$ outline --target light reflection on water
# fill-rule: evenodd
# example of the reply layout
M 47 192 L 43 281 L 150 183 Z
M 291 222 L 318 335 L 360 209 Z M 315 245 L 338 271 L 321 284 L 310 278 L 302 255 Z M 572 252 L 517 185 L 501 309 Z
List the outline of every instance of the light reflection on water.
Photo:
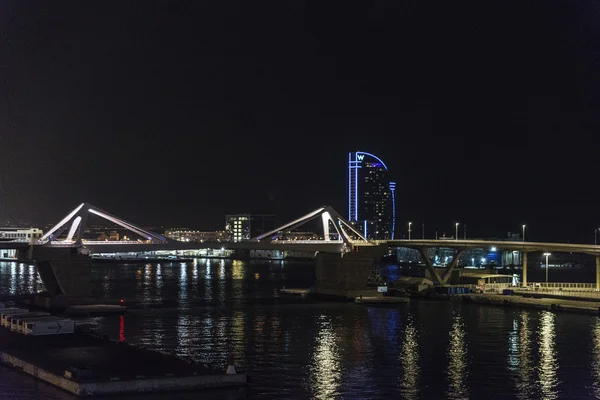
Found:
M 413 400 L 418 398 L 419 392 L 419 374 L 420 376 L 418 334 L 414 321 L 414 317 L 409 314 L 404 330 L 402 340 L 402 349 L 400 353 L 400 361 L 402 366 L 403 374 L 401 378 L 400 391 L 402 397 L 407 400 Z
M 317 323 L 319 328 L 315 340 L 315 345 L 312 354 L 312 361 L 309 367 L 309 379 L 310 385 L 309 389 L 312 393 L 312 398 L 319 400 L 325 400 L 334 399 L 339 396 L 340 376 L 341 367 L 339 357 L 338 342 L 339 338 L 335 332 L 331 319 L 327 315 L 322 315 Z
M 592 374 L 595 379 L 592 386 L 593 393 L 596 399 L 600 399 L 600 317 L 595 322 L 593 329 L 592 358 Z
M 556 389 L 558 383 L 557 378 L 558 362 L 555 351 L 555 314 L 547 311 L 543 311 L 540 319 L 539 336 L 540 347 L 539 345 L 540 360 L 538 368 L 539 372 L 539 381 L 544 399 L 556 399 L 558 396 Z
M 468 389 L 465 383 L 468 376 L 467 363 L 467 350 L 465 328 L 461 316 L 455 316 L 450 333 L 450 341 L 448 351 L 448 368 L 447 373 L 449 382 L 448 395 L 448 399 L 468 399 Z
M 531 338 L 531 333 L 529 317 L 530 317 L 528 312 L 522 311 L 519 315 L 515 314 L 514 319 L 518 321 L 519 327 L 518 335 L 519 341 L 518 361 L 519 365 L 516 387 L 516 393 L 518 398 L 524 400 L 529 399 L 533 392 L 532 384 L 534 371 L 532 357 L 532 353 L 535 347 L 532 343 Z
M 310 287 L 314 278 L 314 265 L 285 262 L 285 274 L 281 263 L 250 263 L 239 261 L 198 260 L 185 265 L 175 264 L 102 265 L 92 268 L 92 290 L 98 297 L 125 298 L 132 306 L 126 315 L 81 320 L 79 324 L 111 338 L 165 351 L 224 368 L 228 354 L 233 354 L 238 369 L 247 370 L 251 376 L 251 398 L 365 399 L 384 398 L 420 399 L 457 398 L 464 399 L 486 392 L 486 400 L 506 398 L 532 399 L 581 398 L 569 394 L 570 388 L 590 388 L 591 395 L 600 396 L 600 319 L 592 317 L 562 314 L 499 308 L 481 308 L 475 305 L 414 301 L 407 305 L 389 308 L 371 308 L 353 304 L 327 303 L 291 303 L 272 296 L 281 287 Z M 29 399 L 66 399 L 70 397 L 20 375 L 7 381 L 0 372 L 0 392 L 12 398 Z M 0 262 L 0 293 L 18 293 L 32 292 L 40 280 L 31 266 Z M 591 345 L 565 347 L 565 343 L 581 341 L 584 337 L 592 340 Z M 560 362 L 566 351 L 577 364 Z M 493 369 L 494 376 L 473 372 Z M 35 393 L 25 398 L 19 393 Z M 482 309 L 486 324 L 481 324 Z

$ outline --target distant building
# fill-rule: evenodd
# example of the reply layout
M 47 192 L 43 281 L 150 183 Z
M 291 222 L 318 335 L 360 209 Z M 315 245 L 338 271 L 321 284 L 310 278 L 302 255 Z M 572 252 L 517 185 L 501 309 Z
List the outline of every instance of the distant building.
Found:
M 96 240 L 99 241 L 107 241 L 109 240 L 109 236 L 104 232 L 102 232 L 97 236 Z
M 395 192 L 396 184 L 390 180 L 387 166 L 375 155 L 364 152 L 350 152 L 349 156 L 348 171 L 348 207 L 349 219 L 363 234 L 367 239 L 384 240 L 394 239 L 395 221 L 396 216 L 395 207 Z
M 240 214 L 234 215 L 227 215 L 226 218 L 225 226 L 229 241 L 234 242 L 238 242 L 250 239 L 276 228 L 274 215 L 262 215 Z
M 317 240 L 322 239 L 318 233 L 312 232 L 289 231 L 283 231 L 279 237 L 279 240 Z
M 186 229 L 170 229 L 165 231 L 165 235 L 167 238 L 179 241 L 186 242 L 205 243 L 228 241 L 228 236 L 225 231 L 202 231 Z
M 28 242 L 32 242 L 37 240 L 41 238 L 43 234 L 43 230 L 36 228 L 28 228 L 6 227 L 0 227 L 0 241 L 11 241 Z

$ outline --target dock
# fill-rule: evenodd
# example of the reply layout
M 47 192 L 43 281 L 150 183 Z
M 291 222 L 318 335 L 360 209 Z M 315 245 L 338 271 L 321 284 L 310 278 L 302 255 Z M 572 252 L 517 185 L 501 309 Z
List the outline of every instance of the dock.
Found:
M 290 289 L 282 288 L 284 289 L 280 289 L 279 293 L 282 295 L 289 296 L 296 296 L 304 299 L 305 298 L 309 295 L 311 291 L 310 289 L 296 288 L 288 288 Z
M 527 308 L 583 314 L 594 315 L 600 315 L 600 302 L 594 301 L 588 301 L 578 300 L 537 297 L 525 297 L 517 295 L 483 294 L 470 294 L 462 296 L 462 300 L 480 304 L 487 304 L 508 307 Z
M 247 382 L 247 375 L 230 368 L 215 369 L 204 365 L 190 363 L 170 355 L 96 337 L 81 332 L 65 335 L 25 336 L 5 328 L 0 328 L 0 362 L 78 396 L 111 395 L 160 392 L 187 391 L 202 389 L 244 386 Z

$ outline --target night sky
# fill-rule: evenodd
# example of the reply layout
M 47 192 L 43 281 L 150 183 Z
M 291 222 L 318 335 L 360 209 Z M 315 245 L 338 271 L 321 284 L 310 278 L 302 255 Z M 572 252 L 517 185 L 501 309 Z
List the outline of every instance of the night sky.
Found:
M 347 152 L 359 150 L 375 153 L 385 161 L 398 185 L 396 232 L 402 232 L 409 220 L 420 237 L 420 223 L 425 222 L 428 237 L 436 229 L 452 234 L 455 220 L 468 225 L 468 236 L 503 236 L 527 223 L 529 239 L 594 242 L 594 228 L 600 227 L 598 163 L 600 124 L 600 3 L 596 1 L 477 1 L 459 3 L 438 1 L 313 2 L 183 1 L 41 1 L 3 0 L 0 9 L 0 221 L 20 219 L 38 224 L 56 222 L 83 200 L 134 222 L 222 230 L 226 213 L 274 213 L 283 222 L 327 203 L 346 215 Z

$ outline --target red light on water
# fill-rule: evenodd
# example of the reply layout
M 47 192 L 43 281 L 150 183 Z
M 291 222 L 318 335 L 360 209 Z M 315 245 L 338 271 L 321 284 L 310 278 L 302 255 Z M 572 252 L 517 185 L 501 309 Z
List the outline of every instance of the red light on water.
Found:
M 124 317 L 125 316 L 121 315 L 119 321 L 119 338 L 120 342 L 125 342 L 125 338 L 124 331 L 125 330 L 124 323 Z

